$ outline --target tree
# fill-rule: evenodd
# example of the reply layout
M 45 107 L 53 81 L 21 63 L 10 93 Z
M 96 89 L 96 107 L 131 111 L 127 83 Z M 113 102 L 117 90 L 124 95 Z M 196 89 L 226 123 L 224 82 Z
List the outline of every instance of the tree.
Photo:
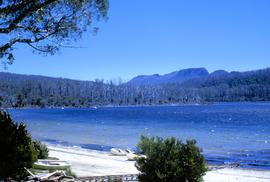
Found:
M 49 154 L 49 150 L 45 144 L 43 144 L 39 141 L 35 140 L 36 141 L 33 141 L 34 148 L 37 153 L 37 158 L 40 159 L 44 159 L 48 158 Z
M 24 167 L 31 167 L 35 160 L 36 162 L 37 156 L 36 152 L 34 149 L 31 137 L 27 131 L 26 126 L 22 123 L 18 124 L 13 122 L 8 113 L 4 112 L 5 111 L 0 111 L 0 144 L 1 148 L 0 153 L 0 180 L 5 178 L 11 177 L 16 180 L 20 180 L 25 179 L 26 175 Z
M 85 32 L 92 23 L 106 17 L 108 9 L 108 0 L 0 0 L 0 34 L 2 38 L 0 45 L 0 58 L 6 59 L 7 63 L 11 64 L 14 60 L 13 51 L 14 46 L 18 43 L 22 43 L 32 47 L 36 52 L 47 54 L 53 54 L 58 51 L 62 47 L 71 47 L 67 45 L 70 41 L 74 41 L 80 38 L 83 32 Z M 92 27 L 92 31 L 96 32 L 98 30 L 96 27 Z
M 139 181 L 144 182 L 154 181 L 157 182 L 197 182 L 202 180 L 202 176 L 204 175 L 206 171 L 205 162 L 204 158 L 196 144 L 196 140 L 188 140 L 184 143 L 174 137 L 170 138 L 164 139 L 158 137 L 154 138 L 150 138 L 142 136 L 140 141 L 138 147 L 141 152 L 147 156 L 145 157 L 137 158 L 135 165 L 140 172 L 139 177 Z

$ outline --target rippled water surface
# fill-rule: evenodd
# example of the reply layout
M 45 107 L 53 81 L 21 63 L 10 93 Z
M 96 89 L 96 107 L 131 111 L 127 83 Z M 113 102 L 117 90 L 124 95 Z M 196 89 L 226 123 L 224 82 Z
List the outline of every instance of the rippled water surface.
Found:
M 140 135 L 149 135 L 153 136 L 157 135 L 165 137 L 170 136 L 175 136 L 182 139 L 188 139 L 192 138 L 196 139 L 208 161 L 215 164 L 234 163 L 239 163 L 242 167 L 246 167 L 270 169 L 270 103 L 232 103 L 228 104 L 196 105 L 168 106 L 138 107 L 108 107 L 81 109 L 14 109 L 8 110 L 16 121 L 24 121 L 27 125 L 33 137 L 48 142 L 57 143 L 65 145 L 75 145 L 87 148 L 106 150 L 113 146 L 134 148 L 139 139 Z

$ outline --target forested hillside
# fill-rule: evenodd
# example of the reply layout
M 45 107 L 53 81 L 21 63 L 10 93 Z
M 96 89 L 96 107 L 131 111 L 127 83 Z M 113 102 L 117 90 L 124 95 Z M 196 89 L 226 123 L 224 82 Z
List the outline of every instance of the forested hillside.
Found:
M 93 81 L 81 81 L 58 78 L 53 78 L 41 76 L 23 75 L 7 73 L 0 73 L 0 103 L 1 107 L 87 107 L 99 105 L 141 105 L 164 104 L 198 103 L 215 102 L 242 101 L 270 101 L 270 69 L 246 72 L 233 72 L 229 73 L 224 71 L 217 71 L 206 76 L 188 79 L 182 82 L 164 82 L 160 84 L 139 85 L 130 83 L 126 83 L 118 85 L 111 83 L 105 83 L 101 80 Z

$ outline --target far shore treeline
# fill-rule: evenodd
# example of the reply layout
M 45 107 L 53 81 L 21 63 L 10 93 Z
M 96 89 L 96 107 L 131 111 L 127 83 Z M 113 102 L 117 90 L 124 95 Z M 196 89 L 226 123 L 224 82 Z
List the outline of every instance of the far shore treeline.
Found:
M 104 82 L 103 80 L 89 81 L 82 81 L 67 79 L 28 75 L 23 75 L 7 73 L 0 73 L 0 107 L 6 108 L 7 107 L 85 107 L 107 105 L 151 105 L 172 104 L 195 103 L 224 102 L 253 101 L 270 101 L 270 68 L 260 70 L 244 72 L 234 72 L 223 74 L 210 74 L 207 76 L 189 79 L 182 82 L 172 82 L 156 84 L 133 84 L 132 82 L 117 84 L 110 82 Z

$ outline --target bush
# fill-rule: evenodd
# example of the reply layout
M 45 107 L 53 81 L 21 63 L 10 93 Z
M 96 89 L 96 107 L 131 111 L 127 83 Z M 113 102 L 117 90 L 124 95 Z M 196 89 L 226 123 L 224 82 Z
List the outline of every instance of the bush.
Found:
M 139 181 L 144 182 L 198 182 L 202 180 L 202 176 L 204 175 L 206 171 L 205 160 L 198 147 L 196 147 L 196 140 L 187 140 L 186 143 L 183 143 L 179 140 L 173 137 L 164 139 L 158 137 L 154 138 L 150 138 L 142 136 L 138 146 L 139 151 L 146 155 L 146 157 L 138 158 L 135 165 L 140 172 L 139 177 Z
M 26 126 L 22 123 L 18 124 L 13 122 L 8 113 L 4 112 L 5 111 L 0 111 L 0 144 L 1 148 L 0 153 L 0 180 L 5 178 L 11 177 L 16 180 L 20 180 L 24 179 L 27 175 L 25 171 L 24 167 L 30 168 L 34 162 L 37 158 L 36 152 L 34 149 L 31 137 L 27 131 Z
M 48 158 L 49 154 L 49 151 L 46 145 L 41 143 L 40 141 L 35 141 L 37 140 L 33 141 L 34 148 L 37 153 L 37 158 L 40 159 L 44 159 Z

